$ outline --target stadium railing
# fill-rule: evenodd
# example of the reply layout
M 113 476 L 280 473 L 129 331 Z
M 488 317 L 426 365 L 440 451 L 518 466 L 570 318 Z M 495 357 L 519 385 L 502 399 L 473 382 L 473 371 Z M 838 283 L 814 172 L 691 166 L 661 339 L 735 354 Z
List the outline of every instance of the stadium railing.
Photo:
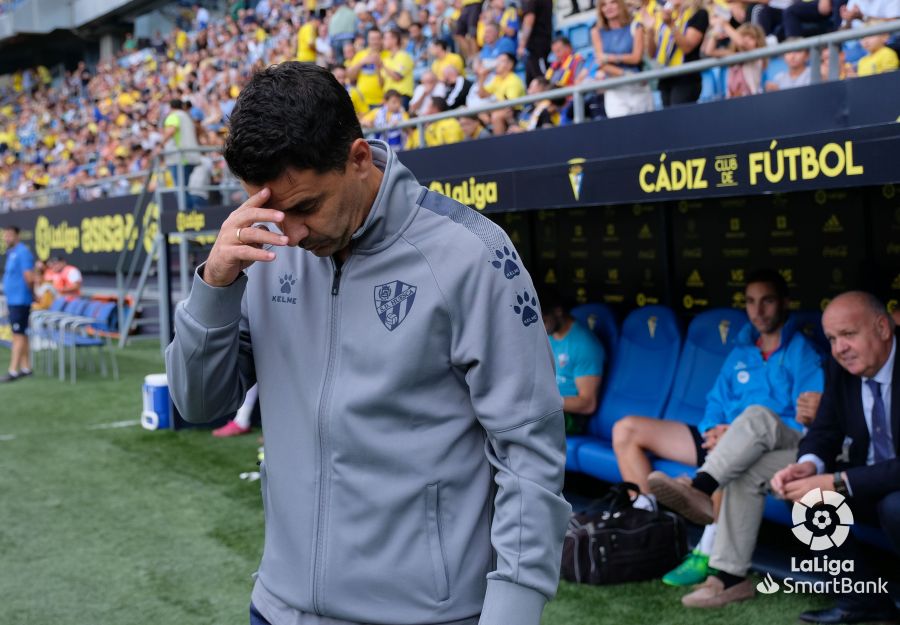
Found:
M 684 64 L 676 67 L 650 70 L 602 81 L 589 81 L 576 86 L 556 89 L 511 100 L 481 105 L 477 107 L 455 109 L 428 116 L 419 117 L 388 127 L 380 127 L 364 130 L 367 136 L 399 129 L 416 128 L 418 132 L 419 147 L 425 147 L 425 128 L 428 124 L 445 119 L 472 115 L 534 103 L 547 99 L 554 100 L 572 98 L 574 123 L 585 122 L 584 108 L 585 96 L 590 93 L 609 90 L 624 86 L 703 72 L 711 68 L 724 67 L 756 60 L 777 57 L 791 51 L 809 50 L 812 83 L 821 82 L 821 76 L 815 69 L 819 67 L 821 61 L 820 48 L 829 48 L 829 79 L 839 78 L 840 65 L 837 52 L 839 44 L 873 35 L 900 33 L 900 19 L 853 29 L 839 31 L 720 58 L 709 58 Z
M 667 78 L 704 72 L 709 69 L 725 67 L 760 59 L 771 59 L 792 51 L 807 50 L 810 54 L 810 68 L 820 67 L 821 48 L 827 48 L 832 52 L 829 57 L 829 80 L 838 79 L 841 63 L 836 52 L 841 44 L 873 35 L 900 33 L 900 19 L 852 29 L 839 31 L 720 58 L 708 58 L 671 68 L 655 69 L 601 81 L 589 81 L 576 86 L 557 89 L 502 102 L 495 102 L 469 108 L 460 108 L 428 116 L 417 117 L 390 127 L 377 127 L 364 129 L 364 135 L 369 136 L 399 129 L 419 129 L 419 147 L 425 147 L 425 127 L 432 122 L 525 105 L 548 99 L 555 100 L 573 98 L 573 123 L 588 121 L 584 114 L 584 102 L 587 94 L 645 82 L 654 82 Z M 91 199 L 90 189 L 101 188 L 100 198 L 108 196 L 108 190 L 120 182 L 132 183 L 150 175 L 160 167 L 156 158 L 150 170 L 97 179 L 73 189 L 51 188 L 11 197 L 0 201 L 0 212 L 69 203 L 78 199 Z M 221 184 L 198 188 L 221 191 L 239 188 L 235 180 L 226 180 Z M 163 194 L 177 192 L 183 196 L 186 180 L 177 180 L 175 186 L 162 189 Z M 189 151 L 219 153 L 221 147 L 203 146 Z M 818 71 L 811 71 L 811 81 L 816 84 L 822 80 Z M 167 151 L 160 156 L 176 153 Z M 179 175 L 183 175 L 183 170 L 179 167 Z

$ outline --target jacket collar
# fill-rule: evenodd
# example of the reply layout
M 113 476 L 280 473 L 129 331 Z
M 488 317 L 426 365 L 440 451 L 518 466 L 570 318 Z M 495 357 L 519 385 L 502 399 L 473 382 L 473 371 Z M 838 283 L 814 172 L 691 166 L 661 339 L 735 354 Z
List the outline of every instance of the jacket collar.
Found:
M 370 140 L 374 163 L 384 174 L 379 190 L 368 215 L 363 224 L 352 236 L 353 253 L 366 254 L 374 254 L 390 246 L 406 229 L 414 216 L 416 207 L 424 191 L 413 175 L 399 160 L 394 152 L 382 141 Z
M 787 348 L 793 336 L 798 331 L 796 319 L 794 315 L 789 315 L 782 328 L 779 345 L 775 353 L 780 352 Z M 755 347 L 760 334 L 752 324 L 748 321 L 739 334 L 736 341 L 741 344 Z

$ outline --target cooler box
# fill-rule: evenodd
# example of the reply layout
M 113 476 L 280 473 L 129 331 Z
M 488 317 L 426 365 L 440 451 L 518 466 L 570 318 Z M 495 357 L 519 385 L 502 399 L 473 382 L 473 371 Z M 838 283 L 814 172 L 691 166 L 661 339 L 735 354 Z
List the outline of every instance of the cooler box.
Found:
M 141 414 L 141 426 L 148 430 L 167 429 L 172 428 L 171 405 L 166 374 L 152 374 L 146 376 L 142 387 L 143 401 L 143 410 Z

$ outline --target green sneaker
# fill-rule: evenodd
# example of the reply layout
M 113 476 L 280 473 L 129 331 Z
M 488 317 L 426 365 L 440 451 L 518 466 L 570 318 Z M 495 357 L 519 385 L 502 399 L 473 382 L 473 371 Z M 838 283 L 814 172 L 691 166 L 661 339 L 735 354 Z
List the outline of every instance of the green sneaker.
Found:
M 672 586 L 690 586 L 703 583 L 712 572 L 709 566 L 709 556 L 699 553 L 696 549 L 686 556 L 680 565 L 668 573 L 662 579 L 663 583 Z

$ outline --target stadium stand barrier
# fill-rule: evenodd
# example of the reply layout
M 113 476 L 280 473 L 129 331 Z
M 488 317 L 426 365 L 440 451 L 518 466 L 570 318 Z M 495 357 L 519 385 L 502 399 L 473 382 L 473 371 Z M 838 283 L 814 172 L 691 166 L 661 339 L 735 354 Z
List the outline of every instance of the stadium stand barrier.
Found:
M 829 79 L 838 79 L 840 69 L 837 48 L 842 43 L 874 35 L 900 32 L 900 19 L 854 29 L 834 32 L 719 58 L 708 58 L 675 67 L 640 72 L 601 81 L 590 81 L 571 87 L 556 89 L 511 100 L 486 104 L 477 107 L 456 109 L 397 123 L 389 127 L 380 127 L 364 130 L 367 135 L 408 128 L 418 130 L 419 147 L 425 147 L 425 126 L 435 121 L 525 105 L 549 99 L 554 100 L 572 97 L 574 124 L 585 122 L 584 108 L 585 96 L 589 93 L 678 76 L 699 73 L 715 68 L 719 68 L 761 59 L 770 59 L 793 51 L 808 50 L 810 54 L 810 67 L 819 67 L 821 58 L 820 49 L 826 47 L 832 52 L 829 56 Z M 821 78 L 817 72 L 812 72 L 811 79 L 812 83 L 820 82 Z

